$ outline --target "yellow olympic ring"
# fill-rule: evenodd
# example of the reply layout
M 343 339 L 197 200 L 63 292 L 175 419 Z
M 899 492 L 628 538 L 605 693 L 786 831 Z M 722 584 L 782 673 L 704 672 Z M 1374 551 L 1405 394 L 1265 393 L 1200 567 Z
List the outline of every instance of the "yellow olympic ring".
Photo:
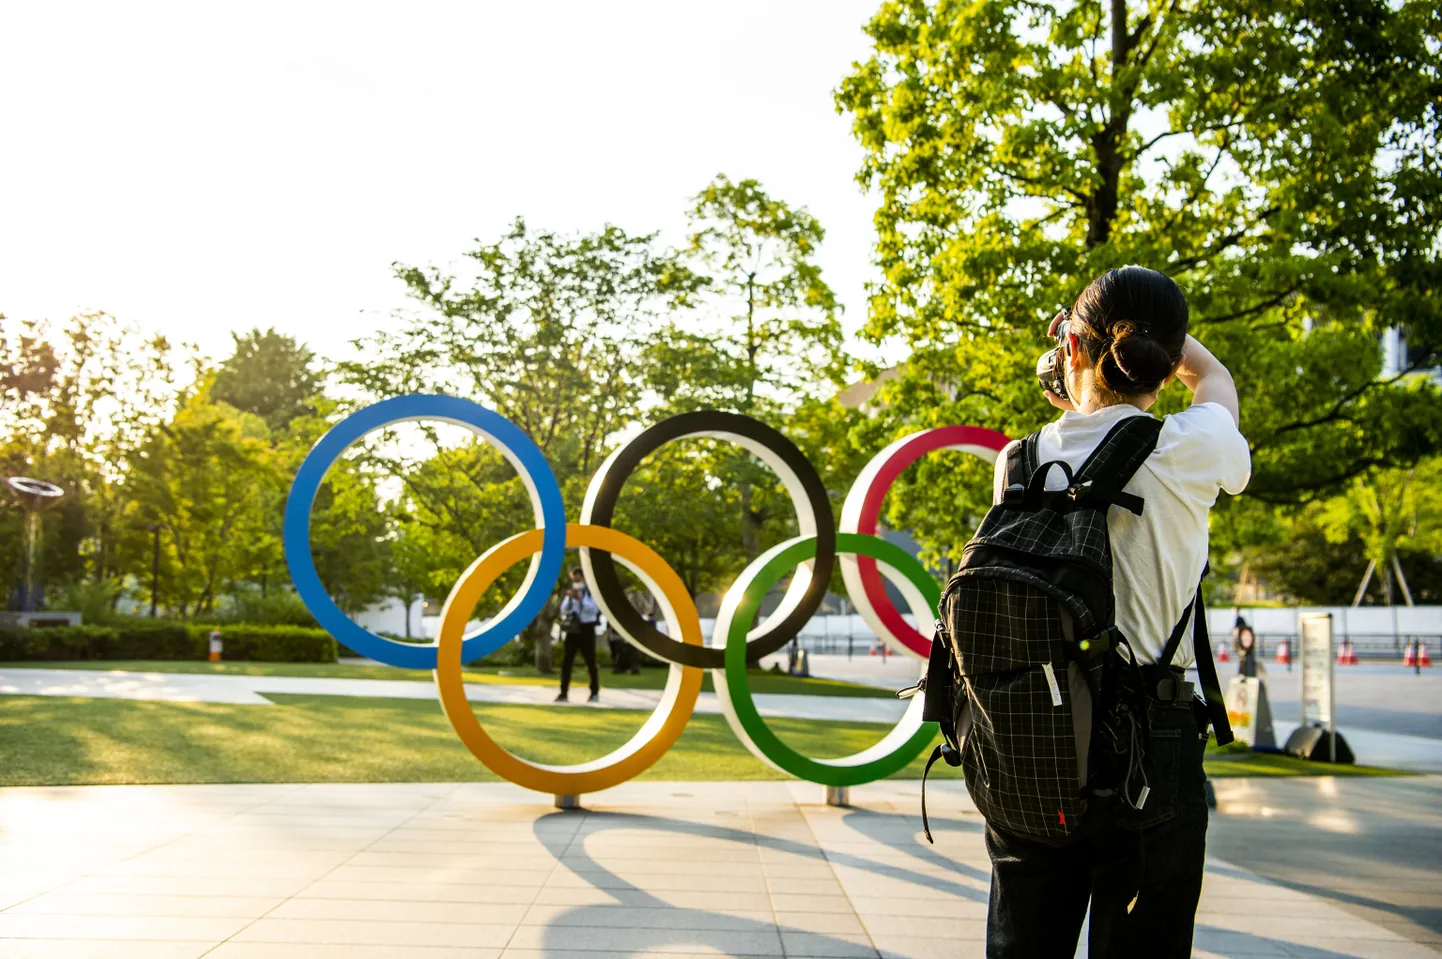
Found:
M 599 759 L 569 766 L 554 766 L 529 762 L 507 751 L 486 733 L 471 708 L 464 689 L 461 655 L 465 626 L 485 590 L 508 568 L 542 550 L 544 530 L 534 529 L 502 541 L 482 555 L 462 574 L 445 602 L 440 619 L 434 675 L 443 709 L 461 741 L 480 762 L 503 778 L 525 788 L 562 796 L 596 792 L 625 782 L 649 767 L 675 743 L 690 719 L 701 690 L 703 669 L 672 663 L 662 699 L 648 720 L 627 743 Z M 635 539 L 610 527 L 566 524 L 566 546 L 605 550 L 637 575 L 657 599 L 672 636 L 679 636 L 684 644 L 703 646 L 699 616 L 682 580 L 658 554 Z

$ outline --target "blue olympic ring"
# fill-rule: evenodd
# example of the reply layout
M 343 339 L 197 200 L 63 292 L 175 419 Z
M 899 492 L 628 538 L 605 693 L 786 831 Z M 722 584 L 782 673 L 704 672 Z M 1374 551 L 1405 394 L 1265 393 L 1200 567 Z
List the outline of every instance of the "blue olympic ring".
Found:
M 399 643 L 374 634 L 355 623 L 334 603 L 321 582 L 310 551 L 311 510 L 327 470 L 352 443 L 371 432 L 398 422 L 422 419 L 444 421 L 469 428 L 498 449 L 518 472 L 530 495 L 538 528 L 543 531 L 542 545 L 519 592 L 492 622 L 463 641 L 462 662 L 469 662 L 498 650 L 523 630 L 544 609 L 563 566 L 566 534 L 566 516 L 560 488 L 543 453 L 519 427 L 497 413 L 470 401 L 451 396 L 415 394 L 380 401 L 341 420 L 318 441 L 299 468 L 287 499 L 283 531 L 284 553 L 296 591 L 320 625 L 346 647 L 385 664 L 402 668 L 435 669 L 437 646 Z

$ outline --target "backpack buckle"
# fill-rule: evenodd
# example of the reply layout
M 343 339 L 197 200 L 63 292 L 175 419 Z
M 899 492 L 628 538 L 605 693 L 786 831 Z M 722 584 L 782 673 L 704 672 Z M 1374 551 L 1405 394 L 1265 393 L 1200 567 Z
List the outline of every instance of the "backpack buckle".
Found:
M 1066 489 L 1066 493 L 1073 503 L 1079 503 L 1091 493 L 1093 484 L 1091 480 L 1086 480 L 1079 483 L 1075 483 Z
M 1002 495 L 1002 505 L 1010 507 L 1018 507 L 1022 505 L 1026 488 L 1023 484 L 1017 483 L 1005 488 Z

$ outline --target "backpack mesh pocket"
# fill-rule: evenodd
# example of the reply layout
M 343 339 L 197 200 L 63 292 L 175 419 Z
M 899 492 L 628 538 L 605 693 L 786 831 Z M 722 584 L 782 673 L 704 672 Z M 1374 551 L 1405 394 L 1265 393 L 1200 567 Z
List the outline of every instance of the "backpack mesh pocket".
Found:
M 1063 682 L 1054 697 L 1052 685 L 1041 666 L 1026 669 L 966 676 L 965 681 L 973 722 L 962 753 L 962 762 L 969 792 L 982 815 L 999 828 L 1030 837 L 1061 840 L 1072 835 L 1088 805 L 1078 784 L 1078 761 L 1070 693 Z

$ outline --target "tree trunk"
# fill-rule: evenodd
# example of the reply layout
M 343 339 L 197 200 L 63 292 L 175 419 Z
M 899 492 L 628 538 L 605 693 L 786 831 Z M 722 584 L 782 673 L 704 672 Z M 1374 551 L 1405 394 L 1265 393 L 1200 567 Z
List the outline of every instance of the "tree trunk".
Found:
M 749 477 L 749 461 L 743 463 L 740 481 L 740 505 L 742 516 L 742 548 L 749 561 L 759 555 L 759 521 L 752 509 L 753 485 Z M 748 370 L 746 395 L 743 412 L 750 416 L 754 406 L 756 381 L 758 377 L 756 359 L 759 349 L 756 339 L 754 323 L 755 297 L 755 272 L 747 274 L 747 321 L 746 344 Z
M 1100 182 L 1095 191 L 1087 200 L 1088 228 L 1086 243 L 1088 249 L 1108 242 L 1119 204 L 1119 183 L 1124 161 L 1121 148 L 1127 131 L 1131 107 L 1131 92 L 1119 86 L 1118 79 L 1127 62 L 1132 43 L 1127 31 L 1127 12 L 1125 0 L 1111 0 L 1111 98 L 1107 123 L 1092 139 Z

